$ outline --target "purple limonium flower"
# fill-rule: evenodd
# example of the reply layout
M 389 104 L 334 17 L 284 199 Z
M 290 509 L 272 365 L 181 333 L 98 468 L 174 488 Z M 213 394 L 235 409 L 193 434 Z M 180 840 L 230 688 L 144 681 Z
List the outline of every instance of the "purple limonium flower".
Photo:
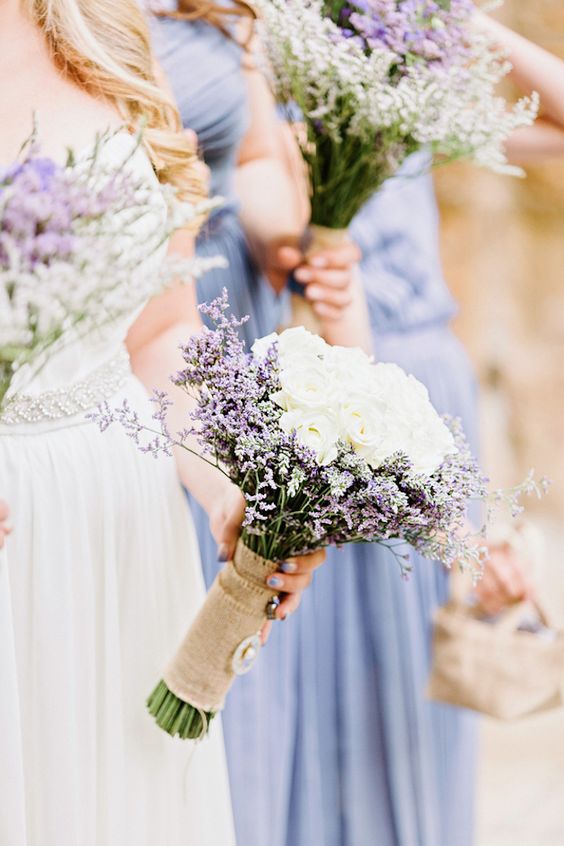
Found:
M 439 70 L 452 64 L 464 62 L 469 56 L 470 52 L 465 33 L 473 8 L 472 0 L 348 0 L 342 3 L 328 1 L 328 9 L 346 38 L 357 37 L 367 52 L 379 47 L 385 47 L 397 55 L 396 69 L 408 68 L 413 62 L 424 62 Z

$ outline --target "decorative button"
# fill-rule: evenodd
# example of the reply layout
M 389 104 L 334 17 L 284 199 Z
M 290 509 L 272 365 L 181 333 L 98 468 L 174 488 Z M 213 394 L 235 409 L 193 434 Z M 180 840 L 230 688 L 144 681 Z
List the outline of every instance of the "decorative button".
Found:
M 255 634 L 244 639 L 239 645 L 235 651 L 232 661 L 232 666 L 233 672 L 237 675 L 244 675 L 251 669 L 259 653 L 261 646 L 261 642 L 259 634 Z

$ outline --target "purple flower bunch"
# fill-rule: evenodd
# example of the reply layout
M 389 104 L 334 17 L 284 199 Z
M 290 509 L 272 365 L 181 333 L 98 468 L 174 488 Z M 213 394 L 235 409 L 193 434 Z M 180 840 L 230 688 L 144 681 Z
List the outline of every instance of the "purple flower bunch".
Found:
M 77 158 L 70 150 L 64 165 L 42 156 L 34 138 L 25 145 L 22 158 L 0 174 L 0 414 L 8 401 L 30 381 L 34 372 L 61 345 L 99 330 L 131 313 L 174 278 L 192 278 L 217 262 L 211 259 L 197 263 L 180 257 L 163 260 L 167 241 L 172 232 L 208 212 L 212 201 L 194 205 L 178 201 L 171 186 L 160 186 L 146 177 L 147 167 L 137 168 L 134 159 L 139 152 L 141 136 L 134 137 L 121 130 L 100 135 L 85 154 Z M 117 157 L 106 151 L 120 137 Z
M 358 442 L 337 438 L 335 450 L 323 459 L 315 439 L 307 440 L 315 426 L 311 423 L 309 432 L 283 425 L 281 345 L 284 337 L 263 339 L 261 354 L 246 351 L 238 332 L 241 322 L 226 314 L 228 307 L 227 294 L 201 309 L 216 326 L 190 339 L 182 348 L 185 367 L 171 377 L 173 384 L 197 399 L 197 406 L 184 431 L 171 433 L 166 422 L 171 400 L 165 392 L 153 394 L 155 425 L 148 425 L 126 404 L 115 410 L 103 405 L 93 417 L 103 431 L 112 423 L 119 422 L 145 453 L 171 455 L 174 445 L 193 451 L 197 440 L 205 458 L 223 472 L 243 491 L 247 505 L 241 538 L 248 547 L 268 560 L 281 560 L 325 546 L 362 542 L 378 542 L 390 546 L 405 572 L 408 559 L 401 545 L 409 544 L 424 555 L 450 565 L 456 561 L 467 564 L 476 574 L 481 568 L 483 550 L 465 527 L 469 502 L 487 499 L 487 482 L 473 458 L 457 421 L 449 420 L 448 453 L 431 472 L 420 473 L 407 453 L 395 451 L 383 460 L 371 461 L 358 448 Z M 299 377 L 303 364 L 289 365 Z M 413 380 L 413 391 L 425 390 Z M 426 428 L 422 417 L 416 431 Z M 388 366 L 369 364 L 373 368 Z
M 91 182 L 86 171 L 78 180 L 71 160 L 62 165 L 40 155 L 37 144 L 31 142 L 24 160 L 13 165 L 0 175 L 0 269 L 8 269 L 17 256 L 17 266 L 22 271 L 32 270 L 38 263 L 47 265 L 56 259 L 68 259 L 79 246 L 81 233 L 86 225 L 132 205 L 136 189 L 129 174 L 119 168 L 108 174 L 106 179 Z
M 396 55 L 395 69 L 401 71 L 417 62 L 424 62 L 438 69 L 447 67 L 453 63 L 460 64 L 471 58 L 471 50 L 468 39 L 468 26 L 473 10 L 472 0 L 348 0 L 344 2 L 328 2 L 329 10 L 345 37 L 354 39 L 367 52 L 384 46 Z

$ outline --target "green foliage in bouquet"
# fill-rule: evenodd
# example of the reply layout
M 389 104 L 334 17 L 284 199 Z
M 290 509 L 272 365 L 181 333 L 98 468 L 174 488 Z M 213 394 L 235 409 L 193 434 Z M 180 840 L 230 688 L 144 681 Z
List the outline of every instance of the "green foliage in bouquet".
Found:
M 312 224 L 344 230 L 361 207 L 387 179 L 397 174 L 406 158 L 418 150 L 428 150 L 429 165 L 465 158 L 503 173 L 521 174 L 520 170 L 509 166 L 504 155 L 504 142 L 514 129 L 533 123 L 539 105 L 536 96 L 522 99 L 511 109 L 494 91 L 510 67 L 488 38 L 473 28 L 471 19 L 473 4 L 468 0 L 355 0 L 256 0 L 262 15 L 262 33 L 272 84 L 278 101 L 286 108 L 309 173 Z

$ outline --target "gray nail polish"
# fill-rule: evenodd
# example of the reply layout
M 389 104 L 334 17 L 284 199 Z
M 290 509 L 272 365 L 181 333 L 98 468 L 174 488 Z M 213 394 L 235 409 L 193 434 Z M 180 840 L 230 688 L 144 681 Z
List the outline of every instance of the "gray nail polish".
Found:
M 277 588 L 281 586 L 283 584 L 282 579 L 276 576 L 272 576 L 268 578 L 267 583 L 270 587 Z
M 289 561 L 287 562 L 283 562 L 280 567 L 280 570 L 285 573 L 293 573 L 297 570 L 297 565 L 293 562 Z
M 226 545 L 222 544 L 218 549 L 217 556 L 219 562 L 223 563 L 227 562 L 229 557 L 228 553 L 228 549 Z

